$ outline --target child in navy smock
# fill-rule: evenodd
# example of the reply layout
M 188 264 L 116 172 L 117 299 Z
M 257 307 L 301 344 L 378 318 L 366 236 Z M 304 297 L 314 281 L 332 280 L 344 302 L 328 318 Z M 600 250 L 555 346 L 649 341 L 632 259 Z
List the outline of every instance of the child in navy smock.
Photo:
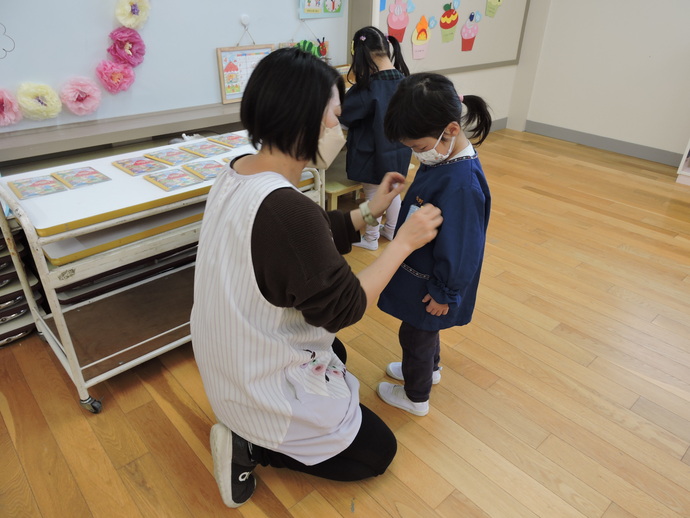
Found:
M 382 310 L 402 320 L 398 337 L 402 348 L 402 361 L 389 364 L 386 371 L 389 376 L 404 382 L 404 386 L 385 382 L 379 384 L 377 392 L 384 401 L 416 415 L 427 415 L 429 407 L 429 397 L 432 385 L 440 381 L 440 330 L 469 323 L 473 314 L 484 253 L 486 234 L 490 211 L 490 192 L 482 167 L 473 146 L 463 131 L 466 122 L 470 125 L 470 138 L 478 145 L 487 137 L 491 124 L 491 118 L 484 100 L 476 96 L 459 96 L 450 80 L 440 74 L 412 74 L 402 81 L 389 105 L 384 124 L 386 136 L 411 148 L 421 164 L 404 198 L 397 224 L 401 225 L 407 217 L 424 204 L 430 203 L 442 209 L 443 222 L 435 239 L 411 254 L 398 270 L 381 295 L 378 304 Z M 462 118 L 463 103 L 467 111 Z
M 370 201 L 387 171 L 397 171 L 406 177 L 411 156 L 410 149 L 396 141 L 390 141 L 384 135 L 383 122 L 388 104 L 400 81 L 410 73 L 403 59 L 399 43 L 393 36 L 387 37 L 376 27 L 365 27 L 355 33 L 352 43 L 353 60 L 350 71 L 356 82 L 347 92 L 339 119 L 344 126 L 348 127 L 346 165 L 347 176 L 351 180 L 362 183 L 365 199 Z M 386 223 L 380 233 L 390 240 L 393 236 L 401 202 L 399 195 L 386 210 Z M 367 226 L 361 241 L 354 244 L 370 250 L 377 250 L 380 232 L 379 224 Z

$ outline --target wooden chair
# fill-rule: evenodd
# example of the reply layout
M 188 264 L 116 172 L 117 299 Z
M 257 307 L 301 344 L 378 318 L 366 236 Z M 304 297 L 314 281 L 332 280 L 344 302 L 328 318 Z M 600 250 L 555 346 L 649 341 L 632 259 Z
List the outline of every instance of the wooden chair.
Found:
M 333 210 L 337 209 L 338 201 L 338 197 L 350 193 L 355 193 L 356 197 L 358 192 L 362 190 L 362 184 L 348 179 L 345 166 L 346 149 L 344 148 L 339 154 L 331 165 L 325 172 L 325 188 L 326 210 Z

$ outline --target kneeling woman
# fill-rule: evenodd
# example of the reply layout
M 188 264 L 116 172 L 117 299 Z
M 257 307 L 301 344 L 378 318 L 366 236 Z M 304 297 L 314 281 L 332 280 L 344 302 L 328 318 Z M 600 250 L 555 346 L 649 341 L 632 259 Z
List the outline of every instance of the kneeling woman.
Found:
M 208 397 L 219 423 L 211 428 L 211 444 L 215 476 L 225 504 L 234 508 L 249 500 L 257 483 L 251 472 L 257 464 L 287 468 L 334 480 L 351 481 L 379 475 L 387 469 L 398 447 L 392 433 L 379 417 L 358 402 L 359 381 L 345 368 L 346 351 L 334 333 L 360 320 L 409 253 L 433 239 L 442 220 L 439 210 L 430 205 L 418 210 L 399 230 L 395 238 L 372 264 L 355 276 L 341 254 L 349 252 L 367 222 L 381 215 L 403 188 L 404 177 L 397 172 L 387 175 L 373 200 L 351 212 L 326 212 L 296 189 L 303 169 L 312 161 L 325 168 L 344 143 L 338 120 L 344 89 L 342 78 L 334 69 L 307 53 L 294 48 L 276 50 L 261 61 L 251 75 L 242 99 L 241 120 L 259 153 L 238 157 L 216 180 L 207 201 L 198 248 L 191 327 L 194 352 Z

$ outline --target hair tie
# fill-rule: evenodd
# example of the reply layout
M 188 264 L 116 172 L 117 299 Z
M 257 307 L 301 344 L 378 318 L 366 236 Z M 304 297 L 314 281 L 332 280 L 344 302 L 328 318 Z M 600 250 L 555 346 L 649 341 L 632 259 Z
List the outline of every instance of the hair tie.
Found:
M 464 96 L 462 94 L 458 94 L 458 97 L 461 103 L 465 102 L 464 101 Z

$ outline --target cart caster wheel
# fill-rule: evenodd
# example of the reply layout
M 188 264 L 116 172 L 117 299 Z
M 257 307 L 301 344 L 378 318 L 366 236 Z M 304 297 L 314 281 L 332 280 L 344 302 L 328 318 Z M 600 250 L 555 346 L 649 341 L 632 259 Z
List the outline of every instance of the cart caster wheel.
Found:
M 96 414 L 100 413 L 102 409 L 102 405 L 101 401 L 93 398 L 94 397 L 90 397 L 85 400 L 80 400 L 80 405 L 85 409 L 92 413 Z

